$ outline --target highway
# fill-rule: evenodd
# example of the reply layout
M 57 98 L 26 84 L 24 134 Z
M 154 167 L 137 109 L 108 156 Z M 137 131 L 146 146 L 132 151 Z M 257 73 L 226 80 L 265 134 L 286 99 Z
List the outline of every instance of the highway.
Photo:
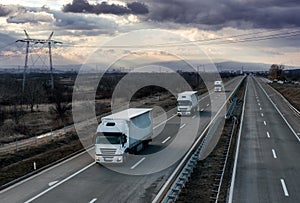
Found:
M 94 159 L 87 153 L 84 152 L 73 157 L 34 176 L 0 192 L 0 199 L 4 202 L 88 202 L 150 202 L 176 166 L 179 160 L 166 169 L 158 172 L 147 175 L 127 175 L 116 172 L 94 163 Z M 174 110 L 168 113 L 168 118 L 166 122 L 155 122 L 155 130 L 160 133 L 154 138 L 152 143 L 138 156 L 131 159 L 121 166 L 115 166 L 116 170 L 125 168 L 133 174 L 138 174 L 167 162 L 169 157 L 176 157 L 183 146 L 178 146 L 178 149 L 173 149 L 175 153 L 170 152 L 163 157 L 152 159 L 145 156 L 163 149 L 172 144 L 175 139 L 182 138 L 192 143 L 195 138 L 190 137 L 195 130 L 199 133 L 207 126 L 211 118 L 223 104 L 220 98 L 224 94 L 218 93 L 213 93 L 210 95 L 207 93 L 201 96 L 199 115 L 191 117 L 184 117 L 180 118 L 174 115 Z M 243 77 L 237 77 L 225 84 L 226 96 L 230 95 L 235 88 L 240 82 Z M 201 121 L 198 129 L 195 129 L 193 123 L 199 123 L 201 117 Z M 211 112 L 211 105 L 218 107 Z
M 300 155 L 299 140 L 297 133 L 300 129 L 300 119 L 287 105 L 277 93 L 265 83 L 265 80 L 258 78 L 248 77 L 248 85 L 247 89 L 243 125 L 240 136 L 240 142 L 236 167 L 236 172 L 233 190 L 233 196 L 229 197 L 233 202 L 252 202 L 300 202 L 300 186 L 299 188 L 300 178 L 299 174 L 300 168 L 300 163 L 299 159 Z

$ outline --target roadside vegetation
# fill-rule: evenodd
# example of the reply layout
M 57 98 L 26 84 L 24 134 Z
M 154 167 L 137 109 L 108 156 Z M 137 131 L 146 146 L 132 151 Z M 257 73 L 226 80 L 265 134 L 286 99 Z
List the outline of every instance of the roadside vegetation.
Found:
M 300 85 L 298 84 L 282 84 L 272 83 L 270 85 L 282 94 L 296 109 L 300 111 Z
M 299 82 L 300 78 L 300 71 L 290 70 L 292 71 L 284 71 L 285 67 L 282 65 L 273 64 L 270 68 L 269 73 L 269 79 L 273 82 L 269 84 L 283 95 L 296 109 L 300 110 L 300 86 Z

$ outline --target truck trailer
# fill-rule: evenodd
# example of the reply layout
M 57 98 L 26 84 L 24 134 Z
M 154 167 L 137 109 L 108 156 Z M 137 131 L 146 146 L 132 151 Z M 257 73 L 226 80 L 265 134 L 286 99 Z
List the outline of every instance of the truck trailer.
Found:
M 153 132 L 153 126 L 152 109 L 148 108 L 129 108 L 129 109 L 101 118 L 101 122 L 98 126 L 95 141 L 95 161 L 98 163 L 123 163 L 125 160 L 128 153 L 134 154 L 137 153 L 146 147 L 151 140 Z
M 215 81 L 214 84 L 214 91 L 217 92 L 221 92 L 223 90 L 222 85 L 222 81 Z
M 177 106 L 177 115 L 180 116 L 188 116 L 193 115 L 197 110 L 198 112 L 198 102 L 199 104 L 198 97 L 198 92 L 196 91 L 184 91 L 186 92 L 179 93 L 178 96 L 177 101 L 178 105 Z

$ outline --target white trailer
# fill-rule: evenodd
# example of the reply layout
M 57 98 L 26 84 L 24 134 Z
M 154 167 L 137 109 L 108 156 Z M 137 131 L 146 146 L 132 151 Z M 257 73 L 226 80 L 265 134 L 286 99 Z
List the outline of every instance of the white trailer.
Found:
M 99 163 L 121 163 L 125 161 L 125 157 L 127 153 L 136 153 L 140 151 L 146 147 L 151 140 L 153 132 L 153 128 L 152 109 L 142 108 L 132 108 L 107 116 L 102 118 L 100 123 L 97 129 L 97 133 L 95 141 L 95 161 Z
M 177 108 L 177 115 L 180 116 L 188 116 L 194 114 L 197 110 L 198 112 L 198 102 L 199 104 L 198 96 L 198 92 L 196 91 L 186 91 L 178 94 L 177 103 L 178 103 Z
M 214 84 L 214 91 L 217 92 L 221 92 L 223 89 L 222 81 L 215 81 Z

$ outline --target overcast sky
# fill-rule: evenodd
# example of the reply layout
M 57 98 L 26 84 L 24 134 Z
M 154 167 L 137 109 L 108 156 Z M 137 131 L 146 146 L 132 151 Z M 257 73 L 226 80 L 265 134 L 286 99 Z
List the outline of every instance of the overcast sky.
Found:
M 24 43 L 15 43 L 15 40 L 25 38 L 23 30 L 27 30 L 31 38 L 47 39 L 51 32 L 54 31 L 53 40 L 63 41 L 63 45 L 56 45 L 53 50 L 55 64 L 81 64 L 100 46 L 103 58 L 93 61 L 101 63 L 111 62 L 109 59 L 135 52 L 141 44 L 146 46 L 160 44 L 171 44 L 177 55 L 186 57 L 195 60 L 202 60 L 189 46 L 188 40 L 194 41 L 212 61 L 239 61 L 271 64 L 275 63 L 296 66 L 300 66 L 299 48 L 300 44 L 300 5 L 299 0 L 146 0 L 142 1 L 120 0 L 115 1 L 69 0 L 1 0 L 0 7 L 0 64 L 24 65 Z M 147 57 L 152 57 L 156 60 L 170 60 L 167 54 L 161 54 L 160 48 L 156 48 L 159 52 L 148 54 Z M 32 52 L 39 53 L 44 53 L 44 49 L 33 46 Z M 169 35 L 159 34 L 158 29 L 173 33 Z M 153 33 L 146 37 L 143 29 Z M 104 43 L 115 46 L 101 47 Z M 246 42 L 236 43 L 241 40 Z M 261 40 L 265 37 L 269 40 Z M 121 46 L 127 46 L 121 50 Z M 178 41 L 176 35 L 180 36 Z M 35 59 L 31 59 L 33 64 Z

